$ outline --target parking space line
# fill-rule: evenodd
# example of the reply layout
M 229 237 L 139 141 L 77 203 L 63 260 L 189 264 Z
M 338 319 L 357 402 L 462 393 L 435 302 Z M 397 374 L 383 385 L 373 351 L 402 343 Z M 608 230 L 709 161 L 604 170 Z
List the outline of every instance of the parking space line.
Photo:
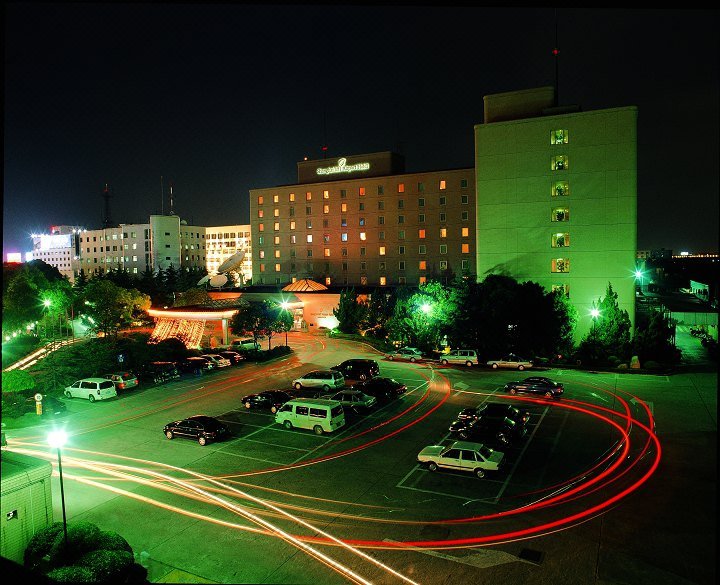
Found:
M 240 458 L 253 460 L 262 462 L 277 466 L 285 466 L 289 463 L 282 462 L 278 462 L 271 460 L 244 455 L 222 449 L 218 449 L 217 452 L 221 452 L 224 455 L 229 455 Z
M 285 445 L 280 445 L 276 443 L 266 442 L 267 441 L 262 441 L 255 439 L 249 439 L 246 437 L 238 437 L 238 440 L 248 441 L 260 444 L 276 447 L 283 449 L 286 449 L 298 451 L 310 451 L 307 449 Z
M 417 465 L 410 470 L 410 471 L 395 487 L 402 489 L 404 489 L 433 494 L 444 497 L 450 497 L 464 500 L 468 503 L 473 502 L 479 502 L 496 504 L 497 500 L 494 498 L 490 500 L 479 498 L 470 498 L 449 493 L 423 489 L 409 486 L 401 485 L 401 483 L 407 479 L 410 475 L 416 471 L 420 471 L 422 473 L 434 473 L 424 469 L 421 466 Z M 499 480 L 495 480 L 484 478 L 482 481 L 495 483 Z

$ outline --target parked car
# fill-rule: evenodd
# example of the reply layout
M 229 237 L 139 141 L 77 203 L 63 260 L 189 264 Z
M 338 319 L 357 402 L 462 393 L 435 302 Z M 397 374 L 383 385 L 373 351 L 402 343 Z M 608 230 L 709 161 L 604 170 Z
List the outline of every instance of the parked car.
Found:
M 176 379 L 180 377 L 178 367 L 175 363 L 166 361 L 155 361 L 144 364 L 141 368 L 138 376 L 141 380 L 150 381 L 156 384 L 162 383 L 172 379 Z
M 231 342 L 230 349 L 235 350 L 246 350 L 244 351 L 253 350 L 259 350 L 260 348 L 259 344 L 252 338 L 247 338 L 243 339 L 236 339 Z
M 210 361 L 215 364 L 216 368 L 222 368 L 231 366 L 230 360 L 224 357 L 217 354 L 203 354 L 199 357 L 202 357 Z
M 229 360 L 232 365 L 236 365 L 245 359 L 241 354 L 236 351 L 230 350 L 224 350 L 226 351 L 221 351 L 217 354 Z
M 419 349 L 411 347 L 402 347 L 387 353 L 387 358 L 390 360 L 403 360 L 413 362 L 413 363 L 423 359 L 422 353 Z
M 521 424 L 526 424 L 530 418 L 530 413 L 511 404 L 501 403 L 485 403 L 475 408 L 470 408 L 462 410 L 458 416 L 458 420 L 476 420 L 480 418 L 509 418 Z
M 487 365 L 492 367 L 493 369 L 502 368 L 511 368 L 521 370 L 532 368 L 533 362 L 519 357 L 513 354 L 510 354 L 502 359 L 491 360 L 487 361 Z
M 321 398 L 340 402 L 346 410 L 350 409 L 358 413 L 366 413 L 377 404 L 377 399 L 358 390 L 347 389 L 333 394 L 322 395 Z
M 181 436 L 191 438 L 197 440 L 202 447 L 209 442 L 227 438 L 230 434 L 229 428 L 217 419 L 206 415 L 195 415 L 188 418 L 171 422 L 164 426 L 163 432 L 168 439 L 172 439 L 176 436 Z
M 494 442 L 503 445 L 508 445 L 524 437 L 527 433 L 527 427 L 523 424 L 506 417 L 502 418 L 483 417 L 475 420 L 467 419 L 459 419 L 452 423 L 449 428 L 450 433 L 463 439 L 472 441 L 479 440 Z
M 505 384 L 505 390 L 514 395 L 518 393 L 527 393 L 543 395 L 547 398 L 559 399 L 564 392 L 564 387 L 562 383 L 558 383 L 546 377 L 528 377 L 521 381 L 515 381 Z
M 456 350 L 453 350 L 448 353 L 442 354 L 440 358 L 441 365 L 456 364 L 463 364 L 469 367 L 474 365 L 478 365 L 478 357 L 475 350 L 465 349 L 460 349 Z
M 285 391 L 279 390 L 269 390 L 245 396 L 240 400 L 246 409 L 250 409 L 254 408 L 270 410 L 273 414 L 277 412 L 281 406 L 293 398 L 293 395 Z
M 418 462 L 427 466 L 432 472 L 441 468 L 472 472 L 479 478 L 485 477 L 487 471 L 497 471 L 504 462 L 504 453 L 492 449 L 482 444 L 470 442 L 456 441 L 449 446 L 433 445 L 421 450 L 417 457 Z
M 343 388 L 345 385 L 344 376 L 339 372 L 335 370 L 314 370 L 292 381 L 292 385 L 295 390 L 300 390 L 305 387 L 310 388 L 320 388 L 323 392 L 327 392 L 333 389 Z
M 346 379 L 357 380 L 365 380 L 373 377 L 379 375 L 379 366 L 376 360 L 369 359 L 348 359 L 337 365 L 330 368 L 341 372 Z
M 113 381 L 116 390 L 121 390 L 130 389 L 138 386 L 138 380 L 136 376 L 130 372 L 126 371 L 114 372 L 116 373 L 105 374 L 101 377 Z
M 216 369 L 215 363 L 203 357 L 195 356 L 189 356 L 180 361 L 178 365 L 181 371 L 187 373 L 207 372 Z
M 406 385 L 392 378 L 382 377 L 375 377 L 356 384 L 351 388 L 359 390 L 366 394 L 373 396 L 378 400 L 378 402 L 391 400 L 396 398 L 407 390 Z
M 86 378 L 77 381 L 65 388 L 64 395 L 68 398 L 72 398 L 77 397 L 87 399 L 92 403 L 98 400 L 103 400 L 118 396 L 113 382 L 104 378 Z

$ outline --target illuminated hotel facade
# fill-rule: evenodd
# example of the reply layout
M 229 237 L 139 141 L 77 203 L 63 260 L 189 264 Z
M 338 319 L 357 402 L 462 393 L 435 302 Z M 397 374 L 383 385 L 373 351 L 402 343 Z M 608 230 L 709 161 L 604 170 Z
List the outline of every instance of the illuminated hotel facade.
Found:
M 206 240 L 206 265 L 209 276 L 216 275 L 221 264 L 236 254 L 241 253 L 245 254 L 239 266 L 233 269 L 241 276 L 242 282 L 237 284 L 246 284 L 252 282 L 252 259 L 251 228 L 250 224 L 240 225 L 214 226 L 205 228 Z
M 523 91 L 484 96 L 484 123 L 475 126 L 476 176 L 478 197 L 476 229 L 477 249 L 477 273 L 480 279 L 491 273 L 507 274 L 520 281 L 533 280 L 548 290 L 561 288 L 578 311 L 577 340 L 592 328 L 591 310 L 598 299 L 604 297 L 609 282 L 617 294 L 619 307 L 627 311 L 633 324 L 635 313 L 635 275 L 637 248 L 637 107 L 628 107 L 582 112 L 577 108 L 554 108 L 554 91 L 551 86 Z
M 447 282 L 454 276 L 475 274 L 475 192 L 474 169 L 470 168 L 405 174 L 403 157 L 394 153 L 380 153 L 298 162 L 298 184 L 250 190 L 250 222 L 253 245 L 252 258 L 253 284 L 283 285 L 308 277 L 327 286 L 365 286 L 418 285 L 433 277 Z

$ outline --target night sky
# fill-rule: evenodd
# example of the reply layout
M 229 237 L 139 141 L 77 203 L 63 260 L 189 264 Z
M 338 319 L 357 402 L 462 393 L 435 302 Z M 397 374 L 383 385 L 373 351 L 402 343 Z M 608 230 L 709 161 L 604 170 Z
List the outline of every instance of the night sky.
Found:
M 305 157 L 321 159 L 324 142 L 330 157 L 393 150 L 404 153 L 407 173 L 474 166 L 473 125 L 483 121 L 483 95 L 554 84 L 555 9 L 539 8 L 320 6 L 162 4 L 10 4 L 5 4 L 5 48 L 3 253 L 31 250 L 30 234 L 60 223 L 99 229 L 103 219 L 103 185 L 111 185 L 110 215 L 113 223 L 143 223 L 161 210 L 161 175 L 166 189 L 173 182 L 174 212 L 188 222 L 207 226 L 249 223 L 249 189 L 296 182 L 296 163 Z M 638 105 L 638 249 L 666 248 L 696 252 L 718 250 L 718 29 L 718 11 L 561 9 L 557 10 L 560 55 L 559 104 L 577 104 L 586 110 Z

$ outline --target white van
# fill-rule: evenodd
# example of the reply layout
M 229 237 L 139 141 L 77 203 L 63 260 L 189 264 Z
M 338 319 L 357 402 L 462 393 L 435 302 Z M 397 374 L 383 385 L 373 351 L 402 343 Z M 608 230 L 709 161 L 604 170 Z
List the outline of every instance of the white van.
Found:
M 326 399 L 312 399 L 298 398 L 286 402 L 278 411 L 275 416 L 275 422 L 283 425 L 288 429 L 296 428 L 311 429 L 319 436 L 324 432 L 331 432 L 345 425 L 345 418 L 342 404 L 338 401 Z
M 475 350 L 463 349 L 457 349 L 441 356 L 440 360 L 443 365 L 452 364 L 463 364 L 469 367 L 474 365 L 478 366 L 478 358 Z

